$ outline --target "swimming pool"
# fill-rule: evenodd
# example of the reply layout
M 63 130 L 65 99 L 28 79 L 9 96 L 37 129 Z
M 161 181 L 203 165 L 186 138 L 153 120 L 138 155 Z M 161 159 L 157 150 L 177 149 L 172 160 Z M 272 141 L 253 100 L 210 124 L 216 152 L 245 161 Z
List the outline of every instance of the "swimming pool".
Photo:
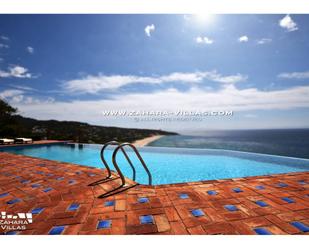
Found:
M 300 172 L 309 171 L 309 160 L 303 159 L 285 157 L 233 151 L 205 149 L 194 149 L 151 147 L 144 147 L 139 150 L 152 175 L 154 185 L 219 179 L 233 178 L 293 172 Z M 0 148 L 0 151 L 4 151 L 13 153 L 53 160 L 72 163 L 99 168 L 104 168 L 100 158 L 100 150 L 103 145 L 84 145 L 81 149 L 78 145 L 58 144 L 51 145 L 37 145 Z M 127 148 L 127 152 L 136 168 L 137 173 L 136 181 L 144 184 L 148 184 L 148 177 L 137 158 L 130 148 Z M 122 171 L 125 176 L 132 179 L 132 171 L 121 152 L 117 154 L 117 161 Z M 111 161 L 113 147 L 105 150 L 106 159 L 113 170 L 114 168 Z

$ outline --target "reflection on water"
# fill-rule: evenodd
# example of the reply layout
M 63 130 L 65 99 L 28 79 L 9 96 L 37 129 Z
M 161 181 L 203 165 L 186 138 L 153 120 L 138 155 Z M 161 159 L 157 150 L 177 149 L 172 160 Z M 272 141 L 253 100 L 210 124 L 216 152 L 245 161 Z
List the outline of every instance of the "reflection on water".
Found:
M 201 136 L 184 136 L 180 135 L 174 136 L 166 136 L 149 144 L 148 146 L 169 147 L 198 148 L 220 149 L 244 151 L 251 152 L 279 155 L 302 158 L 309 158 L 309 129 L 284 129 L 280 130 L 253 130 L 231 131 L 209 131 Z

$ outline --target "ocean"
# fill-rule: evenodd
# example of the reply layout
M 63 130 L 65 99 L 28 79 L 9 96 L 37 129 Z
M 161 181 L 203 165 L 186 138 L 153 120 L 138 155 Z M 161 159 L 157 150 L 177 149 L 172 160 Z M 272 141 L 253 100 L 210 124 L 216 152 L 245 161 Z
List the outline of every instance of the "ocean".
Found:
M 277 155 L 292 157 L 305 158 L 309 159 L 309 129 L 274 129 L 270 130 L 241 130 L 219 131 L 207 131 L 203 134 L 198 136 L 178 135 L 170 136 L 165 136 L 149 144 L 148 146 L 167 147 L 197 148 L 218 149 L 232 150 Z

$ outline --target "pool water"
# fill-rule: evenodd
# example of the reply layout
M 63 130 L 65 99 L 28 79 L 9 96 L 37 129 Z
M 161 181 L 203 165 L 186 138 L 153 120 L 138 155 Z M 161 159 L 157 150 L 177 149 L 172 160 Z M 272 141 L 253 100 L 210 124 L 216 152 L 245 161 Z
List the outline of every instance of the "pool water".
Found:
M 139 150 L 152 175 L 154 185 L 186 182 L 232 178 L 251 176 L 265 175 L 281 173 L 309 171 L 309 160 L 303 159 L 285 157 L 233 151 L 204 149 L 190 149 L 151 147 L 139 148 Z M 84 145 L 82 149 L 75 145 L 58 144 L 56 145 L 43 145 L 23 146 L 0 148 L 0 151 L 4 151 L 41 158 L 66 162 L 99 168 L 103 168 L 100 156 L 101 145 Z M 144 184 L 148 184 L 148 178 L 142 166 L 135 155 L 130 148 L 125 149 L 136 168 L 137 173 L 136 181 Z M 132 179 L 132 171 L 120 150 L 117 156 L 117 161 L 122 171 L 125 176 Z M 111 161 L 112 153 L 114 148 L 110 147 L 105 152 L 106 158 L 112 170 L 115 170 Z

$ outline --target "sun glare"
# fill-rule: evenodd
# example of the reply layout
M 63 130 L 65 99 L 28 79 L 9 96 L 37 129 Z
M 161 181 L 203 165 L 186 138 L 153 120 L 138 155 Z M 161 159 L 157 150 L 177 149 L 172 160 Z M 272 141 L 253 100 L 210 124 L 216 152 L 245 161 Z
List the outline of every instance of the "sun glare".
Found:
M 203 24 L 208 24 L 213 22 L 215 17 L 215 15 L 207 13 L 198 13 L 194 15 L 197 22 Z

